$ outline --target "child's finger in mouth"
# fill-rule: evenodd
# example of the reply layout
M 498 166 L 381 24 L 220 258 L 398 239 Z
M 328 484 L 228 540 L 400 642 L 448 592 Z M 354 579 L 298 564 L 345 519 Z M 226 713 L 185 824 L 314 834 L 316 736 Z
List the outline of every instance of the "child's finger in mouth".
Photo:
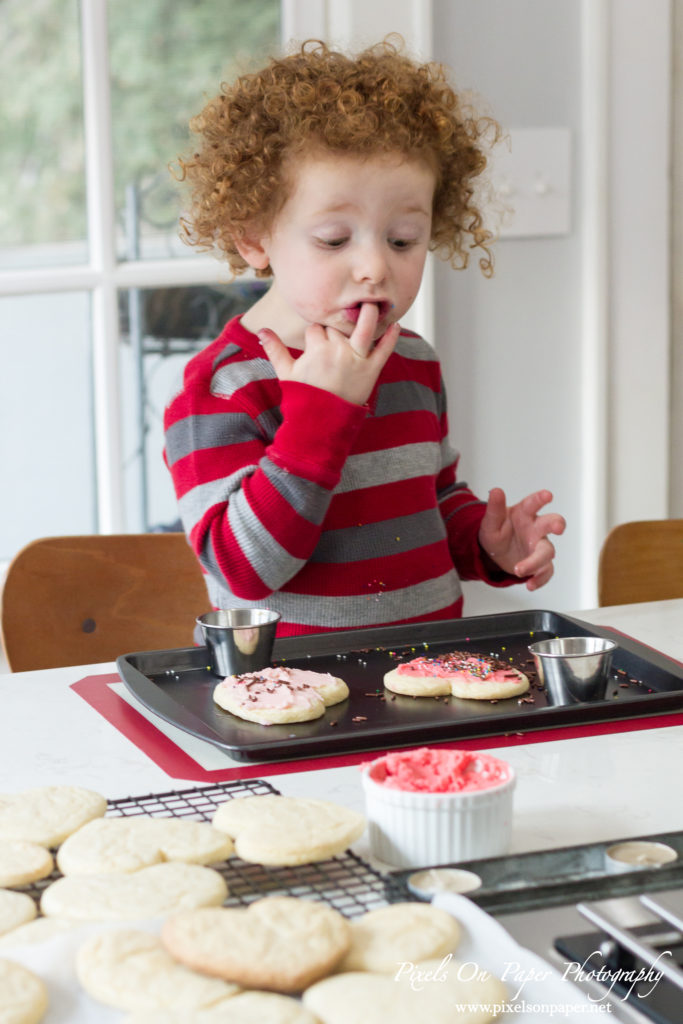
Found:
M 357 322 L 349 340 L 350 345 L 357 354 L 362 357 L 367 357 L 373 347 L 373 339 L 379 316 L 379 309 L 375 303 L 366 302 L 361 304 L 360 310 Z

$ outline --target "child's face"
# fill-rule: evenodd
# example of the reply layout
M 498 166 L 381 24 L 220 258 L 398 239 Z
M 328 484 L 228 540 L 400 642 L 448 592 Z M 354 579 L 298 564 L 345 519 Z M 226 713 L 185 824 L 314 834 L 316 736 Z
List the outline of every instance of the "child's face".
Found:
M 268 233 L 258 240 L 262 266 L 272 265 L 274 297 L 300 318 L 302 330 L 312 322 L 333 327 L 350 337 L 363 302 L 374 302 L 378 307 L 377 339 L 411 307 L 419 288 L 430 237 L 435 174 L 424 162 L 390 155 L 359 159 L 354 156 L 309 156 L 296 164 L 294 189 Z

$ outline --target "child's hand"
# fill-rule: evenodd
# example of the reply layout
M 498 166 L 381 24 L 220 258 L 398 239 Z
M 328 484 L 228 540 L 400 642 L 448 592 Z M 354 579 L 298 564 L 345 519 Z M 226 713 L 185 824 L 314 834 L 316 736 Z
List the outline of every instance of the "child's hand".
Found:
M 552 500 L 551 492 L 543 490 L 531 494 L 515 505 L 507 508 L 504 490 L 495 487 L 490 492 L 486 510 L 480 526 L 479 541 L 483 549 L 500 568 L 509 573 L 522 577 L 529 576 L 526 586 L 531 592 L 547 583 L 553 574 L 553 562 L 555 548 L 548 538 L 548 534 L 562 535 L 567 524 L 562 516 L 554 513 L 537 515 L 541 508 Z
M 275 333 L 267 328 L 258 332 L 258 336 L 280 380 L 294 380 L 326 390 L 354 404 L 363 405 L 369 398 L 382 369 L 394 348 L 400 332 L 399 324 L 392 324 L 373 347 L 373 341 L 378 315 L 377 306 L 371 303 L 363 303 L 357 322 L 350 338 L 331 327 L 314 324 L 306 328 L 304 353 L 295 360 Z

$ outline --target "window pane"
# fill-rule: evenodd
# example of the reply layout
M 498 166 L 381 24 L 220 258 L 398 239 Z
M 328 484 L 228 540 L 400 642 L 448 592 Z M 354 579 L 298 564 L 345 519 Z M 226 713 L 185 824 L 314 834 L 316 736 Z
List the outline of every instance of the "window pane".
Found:
M 0 194 L 0 267 L 12 268 L 81 262 L 86 257 L 85 190 L 79 13 L 77 0 L 0 0 L 0 21 L 3 41 L 0 65 L 0 121 L 2 136 L 0 147 L 0 179 L 4 186 Z
M 177 528 L 178 512 L 170 475 L 163 462 L 163 414 L 165 405 L 189 358 L 217 336 L 230 318 L 245 312 L 266 289 L 269 283 L 260 281 L 239 281 L 226 285 L 127 290 L 121 293 L 119 305 L 121 336 L 121 379 L 126 527 L 131 532 Z
M 35 295 L 0 299 L 0 471 L 4 485 L 5 500 L 0 505 L 0 560 L 9 560 L 25 543 L 42 536 L 96 532 L 96 495 L 94 465 L 90 346 L 90 300 L 86 294 L 69 293 L 58 295 Z
M 245 54 L 271 53 L 279 44 L 280 0 L 110 0 L 108 11 L 112 89 L 112 109 L 119 258 L 158 258 L 191 252 L 178 239 L 179 192 L 167 166 L 190 146 L 189 119 L 200 111 L 207 99 L 218 92 L 221 80 L 231 76 L 231 62 Z

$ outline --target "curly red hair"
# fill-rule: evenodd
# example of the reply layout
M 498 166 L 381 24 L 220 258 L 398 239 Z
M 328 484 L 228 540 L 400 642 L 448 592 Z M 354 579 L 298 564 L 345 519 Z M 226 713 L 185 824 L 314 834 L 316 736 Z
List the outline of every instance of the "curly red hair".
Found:
M 221 90 L 189 124 L 202 143 L 190 158 L 179 158 L 180 178 L 191 186 L 191 207 L 181 219 L 181 233 L 188 244 L 215 251 L 228 260 L 235 275 L 248 267 L 234 244 L 252 227 L 267 231 L 293 189 L 284 165 L 292 156 L 321 149 L 363 157 L 391 153 L 424 160 L 437 172 L 430 248 L 457 267 L 467 266 L 470 249 L 480 249 L 480 267 L 488 277 L 493 270 L 489 244 L 493 236 L 485 226 L 475 195 L 474 181 L 486 167 L 486 143 L 498 138 L 500 128 L 490 117 L 476 116 L 450 86 L 445 68 L 436 62 L 417 64 L 388 39 L 352 57 L 334 50 L 321 41 L 308 40 L 297 53 L 271 60 L 262 70 L 241 75 L 233 84 L 222 84 Z M 270 267 L 256 274 L 269 277 Z

